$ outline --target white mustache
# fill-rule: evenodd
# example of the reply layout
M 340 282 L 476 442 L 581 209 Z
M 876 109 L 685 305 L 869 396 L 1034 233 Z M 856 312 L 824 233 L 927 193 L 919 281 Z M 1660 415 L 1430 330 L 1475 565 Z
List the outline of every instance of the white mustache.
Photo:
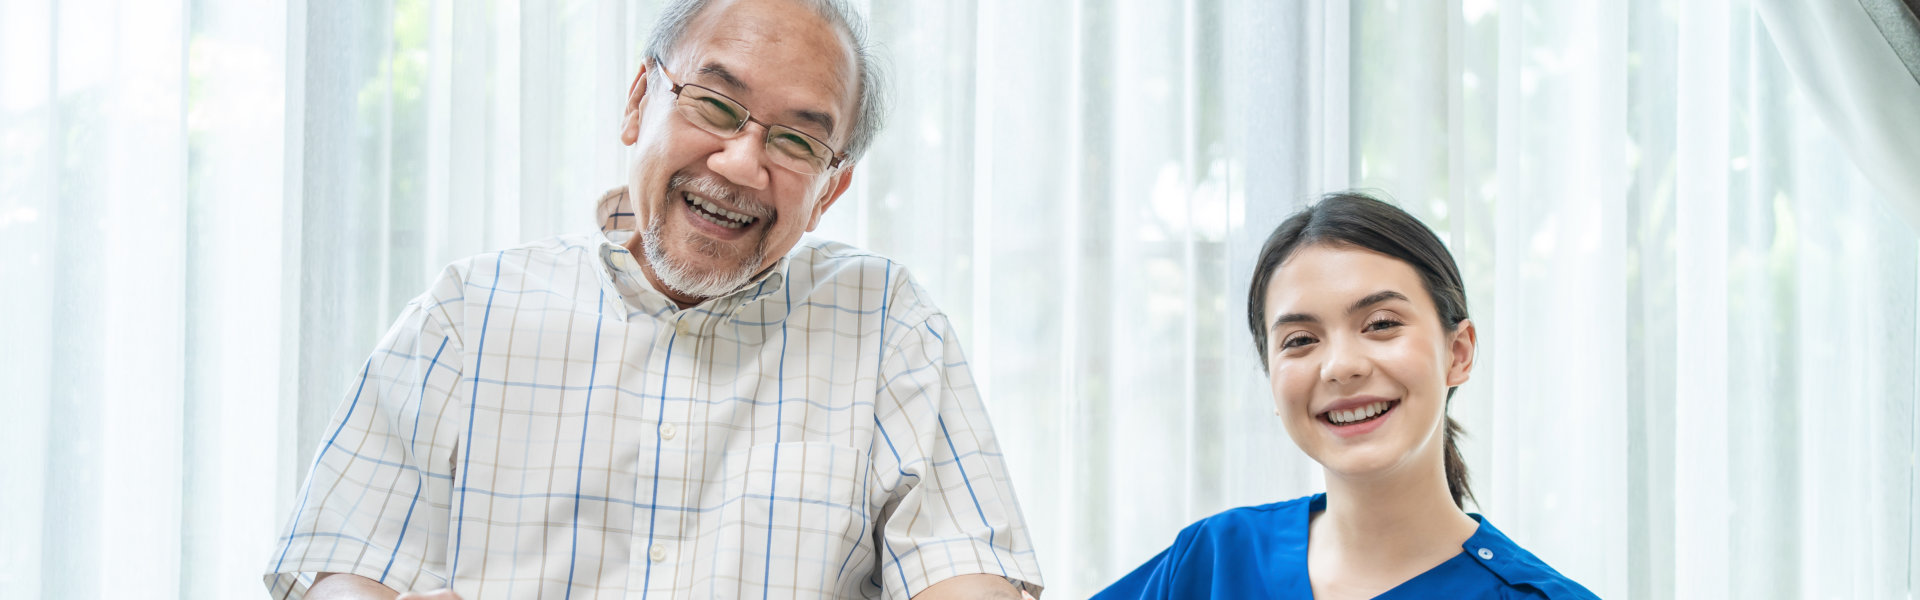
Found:
M 702 176 L 698 177 L 681 174 L 676 174 L 669 180 L 669 189 L 689 192 L 728 205 L 730 209 L 757 219 L 765 219 L 771 217 L 773 213 L 772 209 L 759 202 L 749 194 L 733 186 L 726 184 L 711 176 Z

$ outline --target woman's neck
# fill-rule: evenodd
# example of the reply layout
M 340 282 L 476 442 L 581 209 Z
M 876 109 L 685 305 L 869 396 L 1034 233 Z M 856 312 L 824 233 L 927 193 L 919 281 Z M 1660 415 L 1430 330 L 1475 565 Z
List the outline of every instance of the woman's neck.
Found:
M 1327 473 L 1326 511 L 1315 517 L 1311 532 L 1314 544 L 1327 543 L 1322 548 L 1333 551 L 1336 556 L 1364 557 L 1370 562 L 1389 564 L 1428 560 L 1436 556 L 1446 557 L 1459 552 L 1462 545 L 1478 529 L 1478 524 L 1454 504 L 1442 469 L 1429 472 L 1405 473 L 1362 479 L 1349 478 Z

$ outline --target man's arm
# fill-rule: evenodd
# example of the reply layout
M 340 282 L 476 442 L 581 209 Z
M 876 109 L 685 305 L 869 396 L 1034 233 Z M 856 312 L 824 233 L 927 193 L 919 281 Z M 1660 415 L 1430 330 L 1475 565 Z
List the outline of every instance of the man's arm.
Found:
M 1016 588 L 1004 578 L 988 574 L 970 574 L 945 579 L 914 596 L 914 600 L 1015 600 L 1032 599 L 1032 596 Z
M 883 384 L 875 396 L 876 437 L 886 440 L 886 449 L 871 455 L 875 474 L 899 474 L 881 485 L 891 491 L 888 508 L 875 519 L 876 545 L 886 547 L 873 565 L 889 595 L 896 598 L 1003 598 L 1018 600 L 1020 587 L 1034 591 L 1042 585 L 1025 526 L 987 414 L 954 331 L 944 315 L 901 311 L 903 321 L 916 325 L 898 328 L 898 335 L 889 340 L 880 371 Z
M 459 437 L 447 431 L 464 425 L 464 414 L 449 420 L 447 410 L 460 388 L 463 348 L 454 318 L 463 313 L 456 299 L 464 287 L 451 269 L 429 292 L 409 303 L 361 368 L 325 429 L 326 440 L 317 448 L 297 505 L 268 557 L 264 582 L 274 597 L 305 597 L 304 581 L 318 573 L 365 573 L 400 589 L 444 585 L 446 542 L 452 450 Z M 348 586 L 353 578 L 333 577 L 331 585 Z M 343 597 L 394 598 L 392 590 L 381 596 L 349 595 Z M 354 585 L 341 590 L 367 592 L 364 586 Z
M 462 600 L 452 590 L 443 588 L 429 592 L 401 594 L 374 580 L 348 573 L 319 573 L 305 597 L 310 600 Z

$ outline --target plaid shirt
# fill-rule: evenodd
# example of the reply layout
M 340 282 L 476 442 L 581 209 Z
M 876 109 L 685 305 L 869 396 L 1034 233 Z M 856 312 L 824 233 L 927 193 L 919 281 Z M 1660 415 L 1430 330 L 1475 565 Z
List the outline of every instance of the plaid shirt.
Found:
M 301 598 L 314 572 L 356 573 L 403 591 L 450 586 L 467 598 L 908 597 L 945 578 L 972 573 L 999 574 L 1031 590 L 1043 583 L 997 444 L 951 325 L 898 263 L 845 245 L 807 240 L 737 293 L 682 310 L 650 286 L 611 225 L 617 193 L 603 200 L 601 233 L 570 235 L 456 262 L 422 295 L 410 303 L 373 353 L 326 432 L 286 532 L 272 552 L 265 581 L 274 598 Z

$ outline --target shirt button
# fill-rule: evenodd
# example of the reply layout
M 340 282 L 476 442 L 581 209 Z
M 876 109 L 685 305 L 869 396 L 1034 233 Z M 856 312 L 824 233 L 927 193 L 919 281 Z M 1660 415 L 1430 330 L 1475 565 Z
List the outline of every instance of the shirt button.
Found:
M 1480 548 L 1476 554 L 1483 560 L 1490 560 L 1494 558 L 1494 554 L 1489 548 Z
M 664 423 L 659 426 L 659 434 L 663 439 L 670 440 L 675 436 L 676 430 L 675 426 L 671 423 Z
M 685 321 L 678 321 L 676 324 L 676 328 L 680 335 L 693 335 L 693 328 L 691 324 Z
M 650 559 L 654 562 L 663 562 L 667 556 L 667 552 L 663 545 L 654 545 L 649 552 Z

